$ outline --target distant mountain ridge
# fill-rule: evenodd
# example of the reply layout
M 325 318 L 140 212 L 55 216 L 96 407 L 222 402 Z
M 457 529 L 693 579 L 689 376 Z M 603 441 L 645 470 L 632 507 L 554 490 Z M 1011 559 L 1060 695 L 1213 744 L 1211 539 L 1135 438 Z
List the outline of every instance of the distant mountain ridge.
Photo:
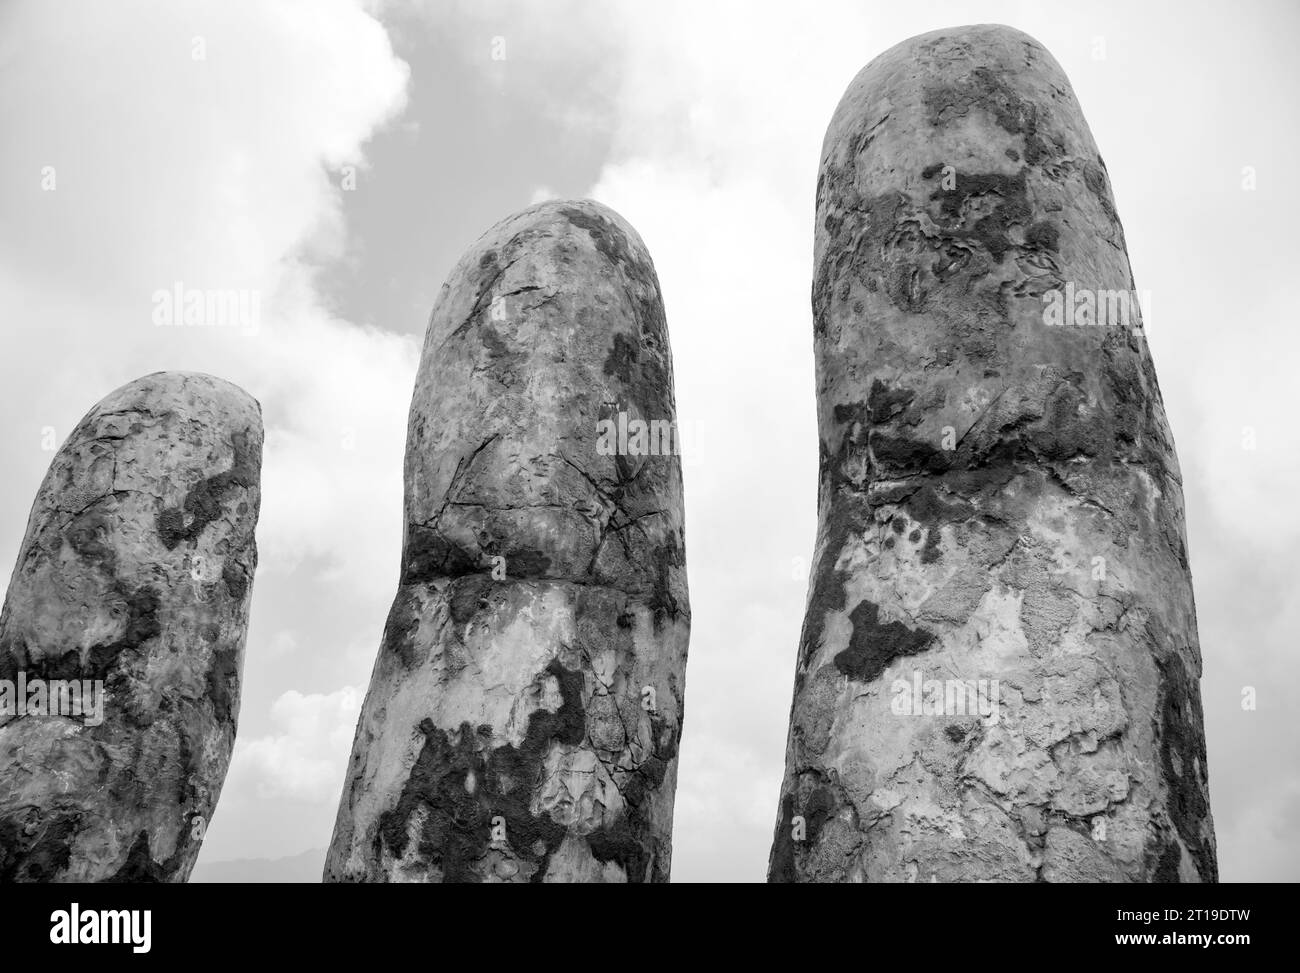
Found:
M 294 856 L 272 859 L 243 859 L 210 863 L 198 862 L 191 875 L 190 883 L 320 883 L 326 851 L 325 847 L 308 850 Z

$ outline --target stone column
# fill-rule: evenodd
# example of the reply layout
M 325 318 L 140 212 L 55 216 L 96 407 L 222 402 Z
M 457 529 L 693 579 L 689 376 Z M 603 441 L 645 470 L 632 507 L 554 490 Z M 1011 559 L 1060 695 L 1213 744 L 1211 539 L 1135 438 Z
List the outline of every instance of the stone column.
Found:
M 156 373 L 114 391 L 87 414 L 59 449 L 37 495 L 0 619 L 0 881 L 186 881 L 221 791 L 236 733 L 242 665 L 254 569 L 263 429 L 258 402 L 229 383 L 202 374 Z
M 643 242 L 616 213 L 587 201 L 543 203 L 502 221 L 471 247 L 452 272 L 431 314 L 411 408 L 405 467 L 405 529 L 400 582 L 359 721 L 325 872 L 325 881 L 666 881 L 669 875 L 672 819 L 689 626 L 681 482 L 670 348 L 657 277 Z
M 769 873 L 771 881 L 1214 881 L 1217 875 L 1199 687 L 1201 668 L 1186 544 L 1180 475 L 1153 368 L 1107 171 L 1062 69 L 1034 39 L 1004 26 L 976 26 L 934 32 L 903 42 L 871 62 L 849 86 L 826 132 L 818 183 L 813 298 L 820 449 L 819 523 L 806 618 L 798 654 L 784 783 Z

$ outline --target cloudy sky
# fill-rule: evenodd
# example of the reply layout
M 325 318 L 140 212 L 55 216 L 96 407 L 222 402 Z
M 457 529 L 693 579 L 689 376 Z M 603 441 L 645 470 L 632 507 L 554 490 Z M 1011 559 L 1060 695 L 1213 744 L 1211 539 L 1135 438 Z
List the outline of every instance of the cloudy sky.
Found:
M 693 624 L 674 842 L 675 880 L 761 881 L 771 838 L 816 511 L 816 437 L 809 296 L 815 184 L 823 131 L 845 86 L 870 58 L 914 33 L 971 22 L 1006 22 L 1039 38 L 1069 74 L 1110 172 L 1138 287 L 1152 296 L 1145 320 L 1182 465 L 1203 656 L 1210 781 L 1223 880 L 1300 878 L 1300 742 L 1286 694 L 1300 687 L 1296 546 L 1300 530 L 1296 389 L 1300 319 L 1288 289 L 1300 256 L 1296 240 L 1300 7 L 1290 0 L 1223 3 L 879 2 L 377 2 L 346 0 L 8 2 L 0 6 L 0 566 L 13 563 L 50 451 L 101 396 L 155 369 L 203 370 L 237 382 L 262 402 L 267 429 L 257 572 L 236 755 L 198 869 L 241 859 L 324 858 L 356 718 L 397 578 L 406 415 L 427 311 L 456 258 L 483 230 L 507 214 L 545 197 L 594 197 L 621 212 L 647 241 L 662 282 L 674 352 L 679 415 L 703 440 L 684 465 Z M 261 293 L 257 330 L 154 327 L 152 294 L 175 284 Z M 1241 709 L 1244 686 L 1258 687 L 1258 709 Z

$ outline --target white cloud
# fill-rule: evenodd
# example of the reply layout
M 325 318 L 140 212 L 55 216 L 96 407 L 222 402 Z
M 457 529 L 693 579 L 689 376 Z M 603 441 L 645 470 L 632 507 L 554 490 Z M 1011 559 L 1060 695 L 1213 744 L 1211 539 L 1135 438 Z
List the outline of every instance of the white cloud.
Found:
M 362 690 L 348 686 L 329 694 L 303 694 L 293 689 L 280 696 L 271 707 L 271 720 L 278 732 L 250 740 L 239 740 L 228 778 L 232 789 L 243 795 L 253 794 L 260 800 L 280 798 L 307 803 L 326 804 L 337 802 L 363 694 Z

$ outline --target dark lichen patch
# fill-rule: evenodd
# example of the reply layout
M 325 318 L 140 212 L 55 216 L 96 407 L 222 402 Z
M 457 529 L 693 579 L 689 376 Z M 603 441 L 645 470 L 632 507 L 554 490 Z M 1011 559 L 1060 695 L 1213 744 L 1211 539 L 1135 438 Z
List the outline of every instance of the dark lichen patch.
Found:
M 141 830 L 128 851 L 128 855 L 120 868 L 112 877 L 104 881 L 111 883 L 162 883 L 168 880 L 169 872 L 163 864 L 156 861 L 152 856 L 150 849 L 149 835 L 147 831 Z
M 240 676 L 237 651 L 233 648 L 213 651 L 206 678 L 208 694 L 217 719 L 222 726 L 230 721 L 233 711 L 239 700 L 239 680 Z
M 553 562 L 541 550 L 521 546 L 504 550 L 505 566 L 511 578 L 520 579 L 546 578 Z
M 489 321 L 490 315 L 479 315 L 478 320 L 477 335 L 482 347 L 480 359 L 483 373 L 505 388 L 511 388 L 516 384 L 517 376 L 520 370 L 526 368 L 529 355 L 527 349 L 519 347 L 507 337 L 503 336 Z
M 920 267 L 915 265 L 912 259 L 915 255 L 909 246 L 901 253 L 890 251 L 895 260 L 883 270 L 886 291 L 897 308 L 912 313 L 919 313 L 927 309 L 929 292 L 923 285 L 925 281 Z
M 564 744 L 575 745 L 583 742 L 585 735 L 585 716 L 582 703 L 582 695 L 585 679 L 582 671 L 566 669 L 558 660 L 551 660 L 544 671 L 557 681 L 562 701 L 561 707 L 553 714 L 543 710 L 537 711 L 530 715 L 528 733 L 520 750 L 541 754 L 544 744 L 553 738 Z
M 1059 246 L 1059 228 L 1049 221 L 1039 221 L 1030 226 L 1025 235 L 1026 244 L 1037 249 L 1056 252 Z
M 479 611 L 488 606 L 487 597 L 493 585 L 490 575 L 469 575 L 461 578 L 454 579 L 449 590 L 448 607 L 449 615 L 454 625 L 460 629 L 469 623 Z
M 403 857 L 408 849 L 410 820 L 422 807 L 426 812 L 419 832 L 417 850 L 419 858 L 441 869 L 443 882 L 474 882 L 479 879 L 474 867 L 489 850 L 493 817 L 501 816 L 505 820 L 507 841 L 517 858 L 537 865 L 531 880 L 541 883 L 550 857 L 562 841 L 566 830 L 546 815 L 535 816 L 528 810 L 552 740 L 575 746 L 585 738 L 585 715 L 581 704 L 584 676 L 553 659 L 543 673 L 557 681 L 562 701 L 557 711 L 536 710 L 530 716 L 524 739 L 518 747 L 512 744 L 490 748 L 492 728 L 462 723 L 454 737 L 425 718 L 418 727 L 425 741 L 394 808 L 382 814 L 375 834 L 376 856 Z
M 800 878 L 797 860 L 799 849 L 814 846 L 820 839 L 825 825 L 834 818 L 839 805 L 833 771 L 830 777 L 815 769 L 809 769 L 799 774 L 791 792 L 784 794 L 769 862 L 768 883 L 796 883 Z M 796 818 L 802 818 L 802 837 L 795 838 Z
M 382 640 L 382 652 L 395 654 L 403 665 L 408 668 L 414 666 L 418 660 L 416 639 L 420 626 L 419 607 L 420 603 L 418 597 L 413 589 L 407 586 L 400 586 L 387 618 Z
M 1177 884 L 1181 882 L 1179 868 L 1182 853 L 1180 847 L 1176 841 L 1170 841 L 1163 848 L 1159 856 L 1152 878 L 1155 883 L 1166 884 Z
M 1007 80 L 1003 73 L 986 66 L 974 68 L 967 77 L 928 86 L 922 95 L 930 124 L 935 127 L 945 126 L 951 119 L 966 115 L 974 108 L 984 109 L 993 116 L 998 126 L 1009 134 L 1022 136 L 1024 140 L 1024 159 L 1027 164 L 1036 165 L 1065 150 L 1059 140 L 1048 141 L 1040 130 L 1040 120 L 1038 106 L 1023 97 Z
M 834 814 L 836 807 L 834 796 L 829 788 L 819 786 L 813 788 L 804 805 L 803 814 L 805 821 L 807 839 L 810 844 L 815 843 L 819 840 L 823 826 Z
M 972 505 L 960 498 L 949 498 L 941 495 L 936 486 L 928 483 L 916 489 L 902 501 L 904 508 L 913 520 L 925 524 L 933 525 L 941 523 L 962 522 L 974 514 Z
M 1041 420 L 1019 431 L 1020 438 L 1038 461 L 1064 461 L 1085 458 L 1102 457 L 1109 458 L 1114 446 L 1113 440 L 1104 424 L 1097 422 L 1093 410 L 1087 409 L 1087 396 L 1078 386 L 1064 382 L 1047 400 Z M 1077 380 L 1082 383 L 1084 377 L 1078 376 Z
M 232 558 L 225 561 L 222 572 L 222 578 L 228 594 L 237 602 L 242 602 L 247 594 L 250 586 L 250 577 L 243 565 L 238 561 Z
M 869 409 L 864 404 L 836 406 L 837 420 L 843 418 L 843 427 L 838 444 L 831 446 L 824 440 L 819 440 L 819 471 L 822 483 L 828 483 L 834 488 L 846 487 L 851 490 L 862 490 L 866 485 L 865 478 L 871 466 L 868 444 L 871 428 Z
M 151 586 L 129 589 L 118 580 L 113 585 L 112 596 L 122 607 L 113 614 L 125 614 L 125 620 L 121 633 L 114 639 L 92 645 L 83 656 L 79 648 L 71 647 L 58 654 L 50 653 L 35 659 L 31 658 L 26 644 L 12 646 L 0 656 L 0 678 L 13 679 L 19 669 L 26 670 L 28 679 L 103 680 L 111 687 L 119 686 L 118 664 L 123 655 L 136 656 L 146 644 L 160 635 L 162 630 L 158 617 L 161 601 L 159 590 Z
M 931 482 L 913 485 L 897 499 L 914 519 L 932 528 L 923 561 L 937 559 L 937 548 L 941 540 L 935 528 L 947 524 L 961 524 L 974 518 L 990 522 L 1001 522 L 1006 516 L 1004 506 L 1012 497 L 1004 491 L 1014 480 L 1027 495 L 1036 495 L 1049 482 L 1069 492 L 1075 492 L 1053 464 L 1054 458 L 1079 460 L 1084 458 L 1083 440 L 1071 438 L 1070 424 L 1063 424 L 1054 431 L 1049 428 L 1039 429 L 1026 421 L 1019 422 L 992 441 L 985 440 L 961 447 L 954 455 L 954 467 Z M 1080 422 L 1077 430 L 1091 441 L 1097 431 Z
M 1199 690 L 1179 656 L 1171 655 L 1158 663 L 1161 672 L 1160 717 L 1158 728 L 1159 751 L 1164 778 L 1168 789 L 1167 810 L 1203 881 L 1211 882 L 1218 880 L 1217 863 L 1213 847 L 1202 832 L 1209 814 L 1206 751 L 1203 731 L 1204 721 Z
M 1172 442 L 1165 435 L 1161 399 L 1150 354 L 1137 353 L 1129 346 L 1127 329 L 1105 328 L 1106 333 L 1102 346 L 1105 362 L 1101 370 L 1105 381 L 1102 408 L 1113 416 L 1110 429 L 1113 439 L 1113 454 L 1131 464 L 1143 467 L 1159 482 L 1167 482 L 1172 476 L 1168 458 L 1174 454 Z M 1170 505 L 1160 504 L 1157 509 L 1168 510 Z
M 820 645 L 827 612 L 844 610 L 846 603 L 845 586 L 848 580 L 847 573 L 835 569 L 840 547 L 848 538 L 848 524 L 844 519 L 834 526 L 846 527 L 844 531 L 832 529 L 829 533 L 831 540 L 827 545 L 817 565 L 813 580 L 811 593 L 801 634 L 796 684 L 802 684 L 802 674 Z
M 857 422 L 867 424 L 871 423 L 871 411 L 867 403 L 857 402 L 836 404 L 833 409 L 833 415 L 836 423 L 844 424 Z
M 649 818 L 650 798 L 663 784 L 671 761 L 677 757 L 682 723 L 673 724 L 658 714 L 651 714 L 652 752 L 624 782 L 620 788 L 625 810 L 613 825 L 587 835 L 587 843 L 593 857 L 602 862 L 614 862 L 622 869 L 629 883 L 668 881 L 667 863 L 657 841 L 652 837 L 653 829 Z
M 899 213 L 909 198 L 894 190 L 863 201 L 852 187 L 855 163 L 843 168 L 828 167 L 827 197 L 819 206 L 819 212 L 825 212 L 823 222 L 830 239 L 826 251 L 835 255 L 834 259 L 823 259 L 817 264 L 812 293 L 815 335 L 823 335 L 827 327 L 831 306 L 838 290 L 841 301 L 848 301 L 851 291 L 845 289 L 851 280 L 862 280 L 869 291 L 878 290 L 882 279 L 890 289 L 891 299 L 902 300 L 910 291 L 910 280 L 897 279 L 907 268 L 908 260 L 902 259 L 890 264 L 885 258 L 885 244 L 895 235 Z M 858 246 L 859 241 L 869 241 L 879 246 Z
M 644 881 L 646 869 L 651 852 L 647 849 L 627 819 L 620 817 L 612 827 L 593 832 L 585 838 L 593 858 L 603 863 L 614 862 L 622 869 L 629 883 L 639 883 Z
M 934 192 L 930 198 L 939 201 L 938 219 L 947 235 L 957 239 L 977 242 L 985 248 L 997 263 L 1001 263 L 1006 253 L 1016 245 L 1012 232 L 1013 227 L 1026 227 L 1032 222 L 1032 210 L 1028 199 L 1026 183 L 1026 168 L 1022 169 L 1013 176 L 997 173 L 957 173 L 954 190 Z M 975 205 L 982 197 L 995 196 L 998 200 L 991 212 L 982 212 L 986 207 Z M 969 216 L 977 212 L 981 214 L 968 227 Z
M 103 572 L 111 578 L 116 574 L 117 554 L 108 539 L 113 524 L 104 509 L 92 507 L 80 513 L 70 522 L 63 535 L 69 546 L 85 561 L 98 565 Z
M 960 744 L 965 740 L 967 733 L 967 728 L 959 724 L 949 724 L 944 728 L 944 733 L 948 740 L 955 744 Z
M 907 388 L 887 385 L 879 379 L 874 379 L 867 402 L 871 421 L 881 423 L 900 416 L 905 412 L 916 397 L 915 391 Z
M 920 629 L 912 629 L 900 622 L 880 623 L 878 606 L 864 599 L 851 613 L 850 618 L 853 628 L 848 648 L 836 654 L 833 661 L 837 669 L 844 675 L 856 681 L 869 682 L 877 678 L 895 658 L 919 654 L 927 649 L 934 640 L 933 634 Z
M 644 804 L 646 792 L 656 790 L 662 785 L 671 761 L 677 757 L 683 723 L 670 721 L 660 714 L 652 713 L 649 717 L 651 725 L 652 752 L 637 768 L 635 773 L 624 787 L 624 798 L 632 807 L 639 808 Z
M 644 334 L 640 339 L 621 331 L 615 333 L 602 366 L 603 374 L 618 381 L 618 397 L 613 410 L 606 407 L 609 414 L 603 417 L 617 420 L 619 410 L 649 420 L 669 420 L 673 414 L 671 387 L 665 355 L 645 339 Z
M 941 551 L 940 546 L 941 532 L 939 526 L 933 526 L 928 529 L 925 544 L 922 549 L 920 561 L 924 564 L 931 564 L 941 559 Z
M 619 269 L 631 287 L 626 293 L 638 323 L 640 341 L 647 350 L 654 352 L 655 367 L 662 373 L 667 371 L 664 361 L 667 351 L 667 327 L 657 277 L 649 257 L 633 244 L 621 227 L 599 213 L 589 213 L 576 207 L 565 207 L 559 212 L 574 226 L 588 233 L 598 252 L 614 267 Z
M 517 249 L 522 234 L 516 234 L 504 243 L 501 255 L 494 250 L 488 249 L 480 256 L 475 276 L 477 287 L 474 302 L 469 312 L 464 319 L 453 331 L 451 337 L 463 336 L 473 324 L 483 322 L 483 314 L 490 309 L 497 284 L 511 262 L 510 253 Z
M 204 746 L 202 739 L 198 739 L 198 748 L 192 743 L 190 733 L 183 730 L 177 736 L 179 774 L 176 780 L 176 806 L 182 808 L 193 808 L 191 815 L 198 815 L 201 808 L 210 808 L 207 786 L 198 784 L 205 778 L 204 767 L 199 759 Z M 185 827 L 186 832 L 192 831 L 190 827 Z M 192 820 L 187 820 L 187 824 L 192 824 Z
M 685 608 L 675 594 L 677 573 L 685 566 L 684 536 L 681 531 L 667 533 L 654 555 L 650 569 L 650 585 L 646 604 L 653 614 L 657 626 L 668 620 L 685 615 Z
M 193 814 L 187 815 L 178 834 L 176 849 L 166 859 L 159 861 L 154 859 L 150 850 L 150 836 L 146 830 L 141 830 L 134 840 L 122 865 L 114 875 L 101 881 L 105 883 L 162 883 L 172 881 L 180 872 L 187 859 L 192 860 L 197 854 L 196 841 L 192 837 Z
M 400 583 L 404 585 L 425 583 L 437 578 L 450 577 L 454 578 L 480 571 L 480 559 L 478 554 L 447 538 L 438 528 L 415 524 L 408 527 L 403 553 Z
M 467 723 L 462 723 L 454 742 L 449 734 L 425 718 L 418 727 L 425 741 L 394 808 L 381 814 L 374 838 L 376 856 L 381 858 L 385 851 L 399 858 L 405 854 L 410 840 L 408 825 L 411 817 L 422 807 L 427 812 L 418 837 L 418 855 L 439 868 L 445 882 L 478 882 L 478 877 L 471 866 L 485 855 L 490 839 L 491 814 L 479 795 L 471 792 L 470 778 L 482 781 L 486 772 L 485 760 L 477 748 L 490 739 L 490 728 L 483 727 L 481 736 Z M 524 857 L 533 854 L 530 845 L 519 848 Z
M 478 331 L 479 337 L 486 350 L 489 361 L 493 363 L 518 360 L 525 356 L 521 353 L 513 351 L 501 336 L 492 326 L 485 322 L 481 322 Z
M 875 469 L 887 478 L 899 475 L 906 475 L 918 472 L 939 472 L 947 469 L 951 461 L 951 453 L 922 440 L 875 431 L 871 434 L 869 440 Z
M 237 489 L 250 490 L 256 488 L 260 474 L 260 456 L 250 443 L 250 431 L 232 434 L 233 460 L 232 467 L 224 472 L 204 479 L 190 489 L 180 506 L 165 509 L 156 516 L 156 529 L 163 544 L 169 551 L 183 543 L 193 543 L 206 527 L 221 517 L 223 504 Z
M 57 881 L 71 861 L 71 851 L 80 823 L 80 813 L 34 808 L 21 809 L 13 816 L 0 820 L 0 883 L 26 882 L 47 883 Z
M 617 377 L 627 389 L 636 388 L 636 373 L 640 358 L 639 347 L 626 333 L 616 332 L 603 366 L 603 374 L 608 377 Z
M 573 225 L 587 232 L 590 236 L 598 252 L 613 265 L 617 266 L 632 258 L 632 247 L 624 232 L 616 225 L 599 214 L 587 212 L 575 207 L 561 209 L 561 214 Z
M 1036 468 L 1041 461 L 1021 438 L 1022 428 L 1017 425 L 1006 430 L 989 444 L 982 444 L 971 437 L 951 454 L 953 466 L 937 479 L 914 488 L 899 500 L 913 519 L 932 528 L 939 525 L 961 523 L 980 515 L 981 502 L 990 500 L 1026 470 Z

